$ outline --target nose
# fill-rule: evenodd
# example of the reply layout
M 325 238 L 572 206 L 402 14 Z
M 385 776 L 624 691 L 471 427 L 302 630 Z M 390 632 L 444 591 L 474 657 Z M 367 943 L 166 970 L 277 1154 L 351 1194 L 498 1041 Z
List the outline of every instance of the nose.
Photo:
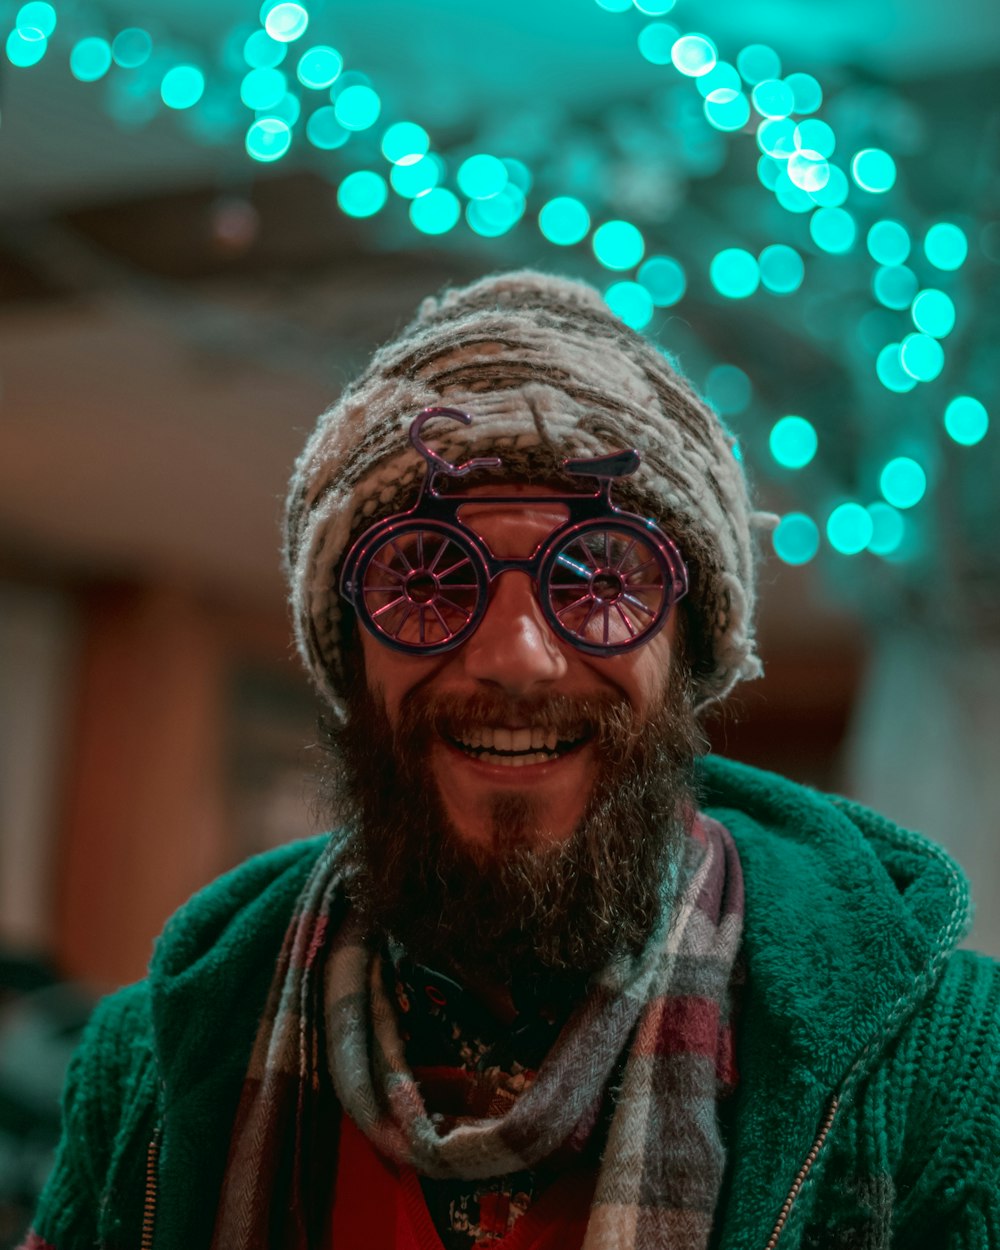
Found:
M 537 686 L 557 681 L 567 673 L 567 658 L 540 610 L 529 575 L 520 571 L 510 570 L 500 575 L 493 583 L 491 598 L 483 618 L 474 634 L 461 649 L 461 659 L 467 676 L 474 680 L 501 687 L 509 695 L 523 695 Z

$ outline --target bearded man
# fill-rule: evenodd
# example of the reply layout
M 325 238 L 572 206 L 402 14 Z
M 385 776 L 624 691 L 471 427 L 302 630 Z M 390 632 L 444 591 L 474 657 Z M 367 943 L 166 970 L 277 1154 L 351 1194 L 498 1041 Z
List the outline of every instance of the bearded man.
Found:
M 730 437 L 667 359 L 618 321 L 589 286 L 527 272 L 489 278 L 431 300 L 321 419 L 293 474 L 286 521 L 287 565 L 298 647 L 326 706 L 327 796 L 338 833 L 257 857 L 206 889 L 169 921 L 145 980 L 102 1003 L 68 1077 L 63 1142 L 28 1245 L 65 1250 L 102 1246 L 404 1250 L 736 1250 L 743 1247 L 980 1250 L 1000 1247 L 1000 1066 L 996 1049 L 1000 979 L 991 960 L 954 948 L 969 924 L 968 886 L 941 849 L 855 805 L 704 754 L 698 712 L 761 670 L 753 639 L 755 514 Z

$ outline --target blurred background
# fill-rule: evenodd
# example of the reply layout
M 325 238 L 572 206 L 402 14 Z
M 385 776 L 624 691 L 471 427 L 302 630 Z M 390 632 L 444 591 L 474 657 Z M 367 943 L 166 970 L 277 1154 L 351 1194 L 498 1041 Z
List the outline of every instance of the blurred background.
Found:
M 498 7 L 447 0 L 29 0 L 0 0 L 0 774 L 0 1187 L 27 1195 L 46 1166 L 61 1067 L 94 994 L 141 975 L 163 919 L 201 884 L 248 854 L 316 830 L 310 799 L 317 708 L 291 649 L 278 559 L 280 509 L 288 473 L 316 415 L 427 292 L 496 269 L 526 264 L 595 281 L 615 311 L 678 359 L 730 428 L 764 505 L 782 518 L 763 543 L 761 639 L 767 674 L 710 721 L 716 749 L 818 786 L 844 791 L 941 840 L 971 873 L 979 910 L 971 944 L 1000 955 L 1000 572 L 996 346 L 1000 317 L 1000 10 L 993 0 L 754 0 L 508 0 Z M 18 1222 L 15 1197 L 0 1220 Z

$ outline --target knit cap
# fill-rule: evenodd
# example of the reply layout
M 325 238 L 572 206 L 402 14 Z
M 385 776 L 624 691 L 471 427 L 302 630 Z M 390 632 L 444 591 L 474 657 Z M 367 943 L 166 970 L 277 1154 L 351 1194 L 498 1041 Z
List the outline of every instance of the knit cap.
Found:
M 752 510 L 743 471 L 721 422 L 664 355 L 612 313 L 597 290 L 583 283 L 528 270 L 495 275 L 425 300 L 408 326 L 375 354 L 368 366 L 320 418 L 292 474 L 285 516 L 285 561 L 297 646 L 317 689 L 338 715 L 344 716 L 344 635 L 354 612 L 337 594 L 341 561 L 356 537 L 376 520 L 414 505 L 426 464 L 407 439 L 412 419 L 427 406 L 452 406 L 473 415 L 470 427 L 443 418 L 427 424 L 426 442 L 453 464 L 475 456 L 500 455 L 505 466 L 483 478 L 500 488 L 505 478 L 544 482 L 572 492 L 593 486 L 560 474 L 561 461 L 635 448 L 642 456 L 636 474 L 613 485 L 612 497 L 619 505 L 654 519 L 677 543 L 689 569 L 688 636 L 697 705 L 721 698 L 740 680 L 761 675 L 753 631 L 755 554 L 750 529 L 766 519 Z

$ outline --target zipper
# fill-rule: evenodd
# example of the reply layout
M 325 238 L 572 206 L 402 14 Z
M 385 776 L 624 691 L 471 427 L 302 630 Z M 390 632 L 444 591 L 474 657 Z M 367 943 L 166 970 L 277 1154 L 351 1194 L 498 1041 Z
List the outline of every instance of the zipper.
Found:
M 140 1250 L 152 1250 L 158 1192 L 158 1159 L 161 1134 L 161 1126 L 157 1125 L 147 1147 L 144 1198 Z
M 805 1181 L 825 1143 L 837 1114 L 840 1103 L 838 1095 L 834 1094 L 831 1098 L 826 1114 L 818 1135 L 794 1180 L 780 1211 L 777 1222 L 764 1250 L 774 1250 L 789 1217 L 792 1208 Z

